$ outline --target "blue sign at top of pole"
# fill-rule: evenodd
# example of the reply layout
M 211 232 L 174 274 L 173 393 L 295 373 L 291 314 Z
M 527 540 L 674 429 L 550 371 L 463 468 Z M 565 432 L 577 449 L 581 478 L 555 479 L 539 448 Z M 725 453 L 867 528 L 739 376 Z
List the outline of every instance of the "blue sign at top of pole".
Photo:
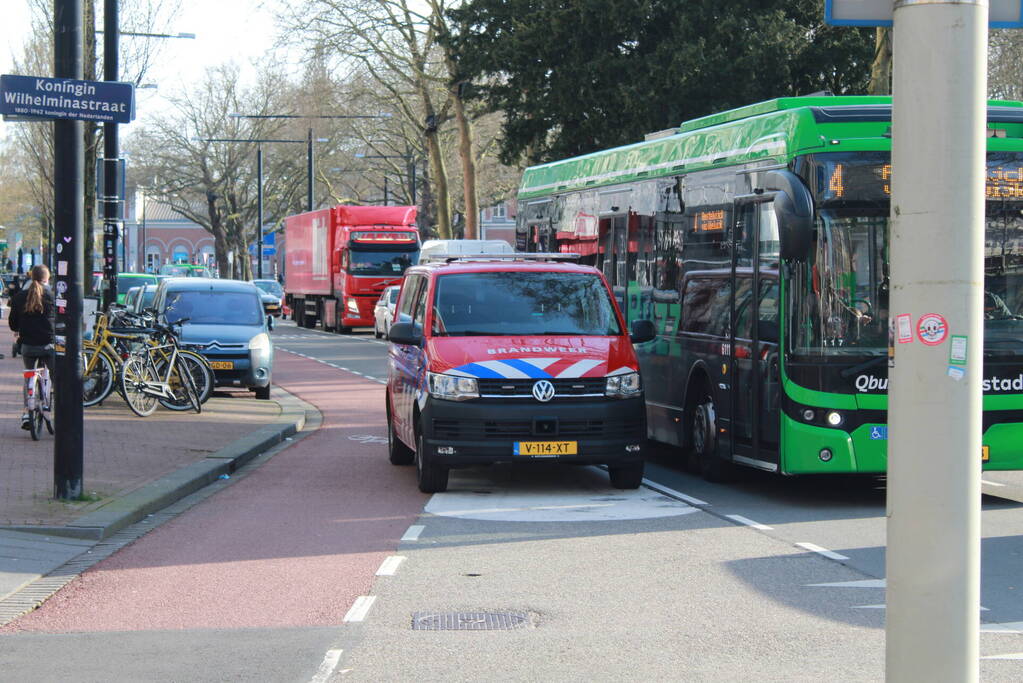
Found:
M 895 0 L 825 0 L 825 23 L 833 25 L 860 26 L 891 26 Z M 1023 28 L 1023 0 L 989 0 L 989 28 Z M 977 4 L 977 0 L 958 0 L 967 4 Z M 902 0 L 904 5 L 917 4 L 912 0 Z M 928 0 L 915 0 L 925 5 Z
M 68 119 L 94 121 L 100 123 L 129 123 L 135 118 L 134 85 L 130 83 L 65 79 L 12 75 L 0 75 L 0 112 L 6 120 L 37 120 Z

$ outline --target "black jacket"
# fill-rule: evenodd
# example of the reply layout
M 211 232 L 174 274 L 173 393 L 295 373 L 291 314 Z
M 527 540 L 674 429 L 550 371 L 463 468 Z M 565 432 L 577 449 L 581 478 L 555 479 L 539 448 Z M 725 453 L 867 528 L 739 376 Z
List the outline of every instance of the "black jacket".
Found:
M 45 346 L 54 342 L 53 329 L 53 319 L 54 311 L 53 300 L 48 288 L 44 289 L 42 313 L 25 313 L 25 307 L 29 287 L 27 286 L 16 294 L 11 301 L 8 321 L 10 329 L 17 333 L 22 344 L 37 346 Z

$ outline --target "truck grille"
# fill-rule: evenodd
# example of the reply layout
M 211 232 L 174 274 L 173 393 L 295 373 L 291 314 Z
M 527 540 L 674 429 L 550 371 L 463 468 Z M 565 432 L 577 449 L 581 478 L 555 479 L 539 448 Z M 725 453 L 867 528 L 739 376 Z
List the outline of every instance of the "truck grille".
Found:
M 508 440 L 538 436 L 533 431 L 533 422 L 526 420 L 513 421 L 509 420 L 433 420 L 434 439 L 467 440 Z M 543 437 L 557 436 L 584 439 L 618 439 L 641 438 L 645 437 L 642 420 L 618 419 L 609 420 L 558 420 L 555 433 L 543 433 Z

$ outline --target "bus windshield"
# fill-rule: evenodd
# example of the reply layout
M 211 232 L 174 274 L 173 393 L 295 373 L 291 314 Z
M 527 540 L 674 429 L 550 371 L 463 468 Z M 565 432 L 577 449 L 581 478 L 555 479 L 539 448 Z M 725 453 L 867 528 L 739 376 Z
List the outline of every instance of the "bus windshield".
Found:
M 789 294 L 792 314 L 789 349 L 794 355 L 824 357 L 876 355 L 887 354 L 889 291 L 888 249 L 890 174 L 887 152 L 856 155 L 818 155 L 818 208 L 816 220 L 816 241 L 809 260 L 796 265 Z M 985 352 L 988 357 L 1020 355 L 1023 341 L 1023 158 L 1021 154 L 992 153 L 988 155 L 984 259 L 985 266 L 984 317 Z
M 435 334 L 442 336 L 522 336 L 545 335 L 569 336 L 574 335 L 619 335 L 620 328 L 607 290 L 598 275 L 564 273 L 516 271 L 455 274 L 438 277 L 434 313 Z
M 394 276 L 403 274 L 408 267 L 418 261 L 418 250 L 402 251 L 395 251 L 350 249 L 348 272 L 353 275 L 362 276 Z

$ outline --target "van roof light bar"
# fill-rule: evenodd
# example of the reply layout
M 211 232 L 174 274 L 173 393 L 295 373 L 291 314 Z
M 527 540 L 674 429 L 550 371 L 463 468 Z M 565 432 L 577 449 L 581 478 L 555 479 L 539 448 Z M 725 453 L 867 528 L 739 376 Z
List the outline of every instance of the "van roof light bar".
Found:
M 533 253 L 510 253 L 476 254 L 450 255 L 443 254 L 432 256 L 438 260 L 442 260 L 446 263 L 457 261 L 492 260 L 522 260 L 545 261 L 578 260 L 581 255 L 574 253 L 545 253 L 535 252 Z

